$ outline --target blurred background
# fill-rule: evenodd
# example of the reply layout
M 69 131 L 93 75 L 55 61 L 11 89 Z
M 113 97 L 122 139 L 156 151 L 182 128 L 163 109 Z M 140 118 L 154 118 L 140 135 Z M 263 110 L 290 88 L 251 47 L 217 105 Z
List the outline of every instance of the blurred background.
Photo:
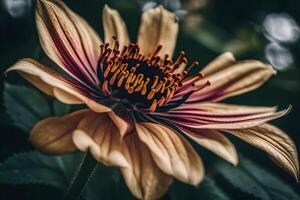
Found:
M 285 109 L 290 103 L 293 107 L 292 112 L 283 118 L 273 122 L 287 132 L 295 142 L 299 151 L 300 147 L 300 47 L 299 39 L 300 35 L 300 0 L 245 0 L 241 1 L 235 0 L 220 1 L 216 0 L 156 0 L 152 1 L 140 0 L 65 0 L 66 4 L 77 13 L 85 18 L 97 31 L 103 39 L 102 18 L 102 9 L 105 3 L 118 10 L 126 22 L 131 39 L 135 42 L 140 20 L 140 16 L 143 11 L 161 4 L 174 13 L 180 21 L 180 29 L 175 56 L 183 49 L 190 61 L 196 60 L 200 62 L 199 69 L 194 69 L 194 73 L 203 67 L 216 56 L 225 51 L 231 51 L 239 59 L 257 59 L 271 64 L 279 73 L 262 87 L 256 91 L 226 100 L 227 102 L 240 104 L 270 106 L 277 106 Z M 11 65 L 21 58 L 28 57 L 35 58 L 45 64 L 49 63 L 41 49 L 36 31 L 34 16 L 35 0 L 0 0 L 0 70 L 1 74 Z M 14 154 L 34 149 L 27 140 L 27 134 L 21 129 L 12 124 L 3 104 L 3 97 L 0 101 L 0 162 Z M 59 191 L 45 186 L 32 187 L 26 186 L 10 186 L 0 183 L 0 199 L 31 199 L 33 194 L 37 199 L 53 199 Z M 277 167 L 270 159 L 266 159 L 266 155 L 244 143 L 232 138 L 238 149 L 246 156 L 264 167 L 282 179 L 296 191 L 300 191 L 300 187 L 293 178 Z M 14 76 L 6 78 L 1 75 L 0 92 L 3 93 L 4 87 L 4 82 L 19 84 L 28 84 Z M 214 155 L 205 150 L 202 154 L 204 160 Z M 229 193 L 237 194 L 237 191 L 233 190 Z M 230 194 L 233 199 L 238 196 Z

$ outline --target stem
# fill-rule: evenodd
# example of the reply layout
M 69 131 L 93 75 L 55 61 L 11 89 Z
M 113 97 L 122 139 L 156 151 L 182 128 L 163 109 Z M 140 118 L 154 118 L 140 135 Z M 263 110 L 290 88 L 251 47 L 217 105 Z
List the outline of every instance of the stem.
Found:
M 65 194 L 63 199 L 66 200 L 75 200 L 79 199 L 83 191 L 87 185 L 92 175 L 95 170 L 97 165 L 97 161 L 93 158 L 89 151 L 84 155 L 84 156 L 79 166 L 75 175 L 71 181 Z

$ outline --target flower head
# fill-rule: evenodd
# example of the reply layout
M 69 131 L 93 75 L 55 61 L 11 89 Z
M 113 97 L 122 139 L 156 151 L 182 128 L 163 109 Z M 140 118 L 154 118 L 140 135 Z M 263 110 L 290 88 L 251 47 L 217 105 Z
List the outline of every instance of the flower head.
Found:
M 143 13 L 137 43 L 130 43 L 125 24 L 117 11 L 105 6 L 103 12 L 103 20 L 105 40 L 104 43 L 86 21 L 67 8 L 63 2 L 56 0 L 37 0 L 36 21 L 41 44 L 47 55 L 70 76 L 66 77 L 31 59 L 22 59 L 6 71 L 16 70 L 26 79 L 45 93 L 67 104 L 85 104 L 87 108 L 76 111 L 64 117 L 51 117 L 38 122 L 31 131 L 30 140 L 37 149 L 47 154 L 61 154 L 77 150 L 86 151 L 90 150 L 96 160 L 105 164 L 119 167 L 131 192 L 138 198 L 147 199 L 157 199 L 166 192 L 174 178 L 193 185 L 198 185 L 204 177 L 204 167 L 198 154 L 184 136 L 189 137 L 201 146 L 213 152 L 234 165 L 238 164 L 237 154 L 234 146 L 224 134 L 225 132 L 234 135 L 243 140 L 264 151 L 278 164 L 296 177 L 300 174 L 296 148 L 292 140 L 283 131 L 265 122 L 284 116 L 290 109 L 277 112 L 274 107 L 258 107 L 231 105 L 217 102 L 226 98 L 244 93 L 256 89 L 275 73 L 271 66 L 255 60 L 237 62 L 231 53 L 224 53 L 210 63 L 196 75 L 189 76 L 190 69 L 199 64 L 195 62 L 188 62 L 183 51 L 174 60 L 173 57 L 178 30 L 178 23 L 175 16 L 160 6 Z

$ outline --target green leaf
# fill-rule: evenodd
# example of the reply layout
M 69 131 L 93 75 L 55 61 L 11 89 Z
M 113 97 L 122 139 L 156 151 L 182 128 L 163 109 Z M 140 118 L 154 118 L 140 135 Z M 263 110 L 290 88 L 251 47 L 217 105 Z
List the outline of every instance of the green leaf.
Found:
M 253 162 L 241 156 L 240 157 L 242 158 L 240 163 L 241 167 L 254 177 L 267 191 L 273 200 L 287 200 L 294 199 L 292 200 L 300 199 L 300 197 L 289 185 L 285 183 L 277 177 L 271 174 L 271 173 L 260 167 Z
M 60 156 L 47 156 L 42 154 L 38 152 L 28 152 L 26 153 L 16 154 L 8 159 L 4 162 L 0 164 L 0 183 L 5 184 L 10 184 L 14 185 L 21 184 L 44 184 L 63 189 L 66 188 L 69 181 L 80 161 L 82 154 L 77 152 Z
M 259 183 L 257 180 L 256 180 L 249 174 L 244 170 L 242 168 L 234 167 L 226 163 L 222 163 L 217 166 L 217 169 L 220 174 L 230 183 L 235 187 L 239 189 L 243 192 L 250 194 L 256 197 L 257 198 L 265 200 L 271 200 L 270 196 L 269 195 Z
M 91 178 L 84 193 L 84 196 L 86 200 L 100 200 L 98 199 L 105 200 L 117 199 L 128 200 L 135 199 L 129 191 L 118 169 L 116 168 L 105 166 L 99 163 L 94 174 Z
M 93 157 L 90 152 L 86 152 L 79 165 L 72 179 L 69 184 L 68 188 L 64 196 L 64 200 L 73 200 L 78 199 L 80 198 L 88 183 L 92 176 L 97 165 L 97 162 Z
M 225 192 L 222 191 L 216 184 L 214 180 L 208 176 L 206 176 L 204 180 L 203 180 L 198 187 L 194 187 L 183 183 L 177 182 L 174 183 L 170 191 L 170 199 L 173 200 L 192 200 L 196 199 L 217 200 L 227 200 L 229 199 Z
M 59 101 L 55 99 L 53 102 L 53 115 L 58 116 L 63 116 L 69 113 L 70 109 L 70 106 Z
M 36 122 L 43 118 L 48 117 L 50 113 L 50 109 L 47 100 L 41 95 L 33 89 L 22 86 L 18 86 L 7 83 L 5 83 L 4 92 L 4 103 L 6 110 L 9 115 L 13 120 L 14 125 L 20 128 L 25 131 L 29 131 Z
M 278 178 L 242 156 L 240 156 L 240 163 L 238 167 L 234 167 L 225 162 L 221 162 L 217 164 L 215 168 L 218 174 L 225 178 L 231 185 L 243 192 L 254 196 L 259 199 L 265 200 L 278 199 L 284 200 L 293 199 L 300 199 L 298 195 L 286 184 Z
M 199 199 L 216 200 L 229 200 L 228 196 L 217 186 L 215 182 L 212 178 L 206 177 L 204 181 L 200 185 L 198 189 L 196 190 L 196 194 L 198 198 Z
M 43 96 L 40 92 L 33 88 L 29 88 L 22 86 L 13 85 L 5 82 L 4 93 L 4 103 L 6 110 L 7 114 L 12 118 L 14 125 L 20 128 L 26 132 L 29 132 L 34 125 L 34 124 L 43 119 L 52 116 L 62 116 L 68 114 L 69 110 L 70 110 L 70 106 L 62 103 L 55 99 L 50 101 Z

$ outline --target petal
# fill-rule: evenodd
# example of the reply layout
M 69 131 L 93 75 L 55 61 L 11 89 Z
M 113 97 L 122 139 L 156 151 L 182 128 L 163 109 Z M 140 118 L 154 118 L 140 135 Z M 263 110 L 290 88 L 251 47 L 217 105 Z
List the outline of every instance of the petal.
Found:
M 123 153 L 121 140 L 116 127 L 112 127 L 112 123 L 108 123 L 108 125 L 102 126 L 93 130 L 88 130 L 91 132 L 84 131 L 80 128 L 75 130 L 73 136 L 73 141 L 76 147 L 82 151 L 87 152 L 89 149 L 91 153 L 96 160 L 105 164 L 105 165 L 112 166 L 125 167 L 129 167 L 129 163 Z M 88 135 L 92 133 L 94 135 Z M 108 122 L 103 122 L 103 124 Z
M 201 115 L 216 115 L 231 116 L 235 115 L 236 116 L 252 114 L 259 114 L 264 113 L 275 112 L 276 111 L 276 107 L 269 107 L 255 106 L 235 105 L 223 103 L 214 103 L 204 102 L 202 103 L 195 103 L 183 104 L 178 107 L 177 107 L 167 112 L 172 114 L 179 113 L 188 113 L 192 114 L 193 113 Z
M 195 185 L 199 184 L 202 180 L 204 175 L 204 170 L 202 162 L 200 158 L 196 152 L 190 144 L 179 134 L 174 130 L 165 126 L 158 124 L 144 122 L 142 123 L 137 123 L 136 128 L 139 138 L 146 144 L 151 151 L 153 157 L 159 168 L 167 174 L 171 175 L 183 182 Z
M 179 28 L 178 22 L 175 15 L 163 8 L 163 6 L 156 7 L 158 8 L 150 9 L 143 13 L 141 20 L 141 23 L 138 35 L 138 43 L 141 49 L 141 52 L 145 55 L 149 55 L 153 53 L 156 49 L 158 45 L 162 45 L 162 48 L 158 55 L 164 57 L 167 53 L 171 58 L 174 52 Z
M 172 182 L 172 177 L 166 174 L 160 170 L 154 161 L 147 146 L 139 140 L 135 132 L 125 138 L 126 150 L 126 155 L 127 159 L 130 163 L 130 167 L 121 168 L 122 173 L 124 177 L 126 183 L 132 193 L 134 194 L 136 198 L 148 200 L 153 199 L 158 199 L 166 193 L 169 187 Z
M 202 76 L 195 75 L 185 79 L 182 81 L 182 85 L 185 87 L 179 87 L 177 90 L 177 91 L 173 97 L 172 100 L 176 99 L 176 97 L 180 97 L 183 95 L 181 94 L 186 94 L 189 92 L 185 89 L 187 89 L 187 85 L 191 84 L 191 83 L 201 79 L 203 75 L 205 77 L 206 77 L 210 75 L 219 71 L 220 70 L 224 69 L 229 66 L 234 64 L 236 61 L 232 53 L 228 52 L 222 54 L 216 58 L 208 64 L 207 64 L 205 68 L 201 70 L 201 74 Z M 174 73 L 181 73 L 184 71 L 186 64 L 183 63 L 179 68 L 174 71 Z
M 123 174 L 126 183 L 131 191 L 137 198 L 148 199 L 156 199 L 162 196 L 167 190 L 172 182 L 172 178 L 161 171 L 154 162 L 145 144 L 141 142 L 135 133 L 126 136 L 121 143 L 121 135 L 119 134 L 119 130 L 107 114 L 100 115 L 95 113 L 91 113 L 79 123 L 74 132 L 73 137 L 74 144 L 82 151 L 86 151 L 90 150 L 95 159 L 107 165 L 119 166 Z
M 120 49 L 123 49 L 124 46 L 129 44 L 131 42 L 130 41 L 127 30 L 126 25 L 119 13 L 115 10 L 110 8 L 108 5 L 105 5 L 104 9 L 103 10 L 103 18 L 102 16 L 103 22 L 105 39 L 105 43 L 110 43 L 112 46 L 113 40 L 113 36 L 117 37 L 118 40 L 120 45 Z
M 179 126 L 178 128 L 189 137 L 192 139 L 201 146 L 211 151 L 225 160 L 233 164 L 233 165 L 237 165 L 238 163 L 238 157 L 237 152 L 234 145 L 230 142 L 230 140 L 221 133 L 218 131 L 211 130 L 195 129 L 186 129 L 182 127 Z
M 18 71 L 21 75 L 31 83 L 44 92 L 49 95 L 54 96 L 58 99 L 64 103 L 69 104 L 79 104 L 83 103 L 87 104 L 90 108 L 96 112 L 108 112 L 112 110 L 104 105 L 99 104 L 86 96 L 82 94 L 83 93 L 71 84 L 63 77 L 54 71 L 50 69 L 31 59 L 24 59 L 19 61 L 14 65 L 7 70 L 6 73 L 14 70 Z
M 266 122 L 283 116 L 287 114 L 291 110 L 291 106 L 286 109 L 278 112 L 274 108 L 262 107 L 257 107 L 243 106 L 231 105 L 215 103 L 194 103 L 180 106 L 163 113 L 156 112 L 151 115 L 161 118 L 169 123 L 189 129 L 214 129 L 218 130 L 227 129 L 243 129 L 253 127 L 262 124 Z
M 206 87 L 194 92 L 187 100 L 186 102 L 194 102 L 215 101 L 219 101 L 226 98 L 248 92 L 257 88 L 260 86 L 273 75 L 277 72 L 271 66 L 258 61 L 252 60 L 239 62 L 228 66 L 226 65 L 219 65 L 220 67 L 213 65 L 216 68 L 208 67 L 210 68 L 205 68 L 203 74 L 207 73 L 208 75 L 206 77 L 195 82 L 195 88 L 205 85 L 209 80 L 210 86 Z
M 299 176 L 299 165 L 296 147 L 294 143 L 288 135 L 281 130 L 276 127 L 269 124 L 262 124 L 262 125 L 255 127 L 247 129 L 237 130 L 224 130 L 234 135 L 248 143 L 266 152 L 272 159 L 275 162 L 281 167 L 287 171 L 291 174 L 298 180 Z
M 227 52 L 222 54 L 216 58 L 208 64 L 206 65 L 204 69 L 201 70 L 201 73 L 205 76 L 209 76 L 215 73 L 225 69 L 232 65 L 236 62 L 234 55 L 230 52 Z
M 82 120 L 80 122 L 74 131 L 73 137 L 73 141 L 76 146 L 82 151 L 86 151 L 90 150 L 95 159 L 107 165 L 112 165 L 116 166 L 127 167 L 129 164 L 122 151 L 121 134 L 122 130 L 116 125 L 111 117 L 114 114 L 110 113 L 97 113 L 90 111 L 88 115 Z
M 82 83 L 91 83 L 98 86 L 98 79 L 96 73 L 98 56 L 99 56 L 101 40 L 93 29 L 88 24 L 84 19 L 77 15 L 66 6 L 62 1 L 54 0 L 38 0 L 36 8 L 36 21 L 41 45 L 47 55 L 55 62 L 73 77 Z
M 118 116 L 119 114 L 117 115 L 113 112 L 108 112 L 108 113 L 110 117 L 114 123 L 118 128 L 120 131 L 121 138 L 122 140 L 124 136 L 132 130 L 133 125 L 131 120 L 123 116 Z
M 111 119 L 108 113 L 96 113 L 88 109 L 77 111 L 63 117 L 51 117 L 41 121 L 34 126 L 30 136 L 30 140 L 37 149 L 45 153 L 52 154 L 60 154 L 72 151 L 78 148 L 82 151 L 86 151 L 90 149 L 92 154 L 96 160 L 100 161 L 108 165 L 113 165 L 127 167 L 128 163 L 122 152 L 121 138 L 120 131 Z
M 35 148 L 44 153 L 51 154 L 62 154 L 73 151 L 77 149 L 72 140 L 72 133 L 82 119 L 86 117 L 89 112 L 88 110 L 82 110 L 73 113 L 64 117 L 51 117 L 43 120 L 37 123 L 33 128 L 30 135 L 29 139 Z

